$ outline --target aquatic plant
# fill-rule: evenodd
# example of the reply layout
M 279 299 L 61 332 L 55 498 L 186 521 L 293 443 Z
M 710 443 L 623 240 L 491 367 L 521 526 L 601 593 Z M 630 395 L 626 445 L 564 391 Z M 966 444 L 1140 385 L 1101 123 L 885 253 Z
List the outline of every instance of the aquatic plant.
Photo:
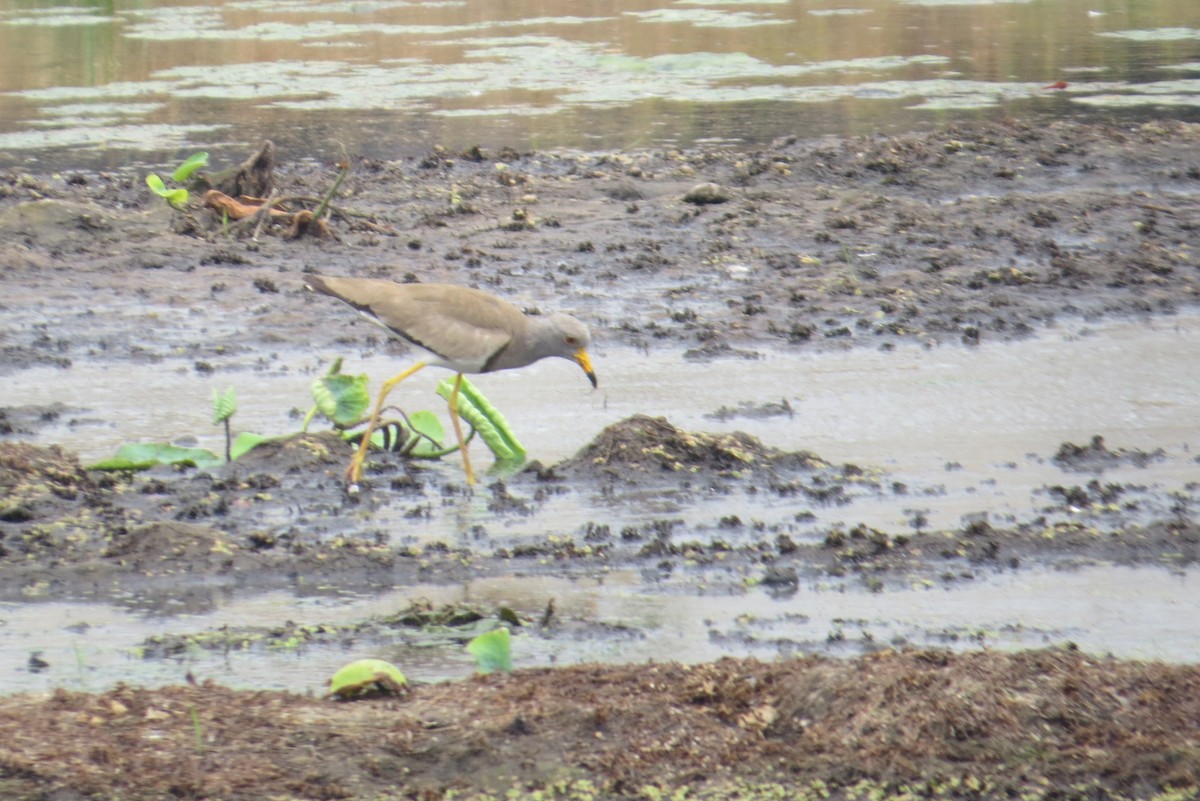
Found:
M 230 420 L 237 411 L 236 397 L 233 387 L 229 387 L 225 393 L 219 393 L 214 387 L 213 394 L 213 425 L 224 424 L 226 443 L 225 453 L 227 462 L 233 460 L 231 452 L 232 436 Z
M 498 671 L 508 672 L 512 670 L 510 635 L 509 628 L 501 627 L 477 636 L 467 643 L 466 649 L 475 658 L 477 673 L 486 674 Z
M 166 443 L 126 443 L 110 458 L 89 465 L 89 469 L 110 471 L 143 470 L 158 465 L 175 465 L 211 469 L 236 460 L 262 442 L 293 436 L 289 433 L 273 437 L 250 432 L 242 432 L 233 437 L 231 421 L 237 410 L 235 390 L 231 387 L 223 392 L 212 390 L 213 424 L 225 426 L 225 458 L 205 448 L 183 447 Z M 305 417 L 299 433 L 307 433 L 311 421 L 318 415 L 327 419 L 345 440 L 359 441 L 363 433 L 355 430 L 364 423 L 371 400 L 366 374 L 352 375 L 341 373 L 342 359 L 338 357 L 326 373 L 314 380 L 311 389 L 314 404 Z M 434 413 L 424 410 L 409 414 L 396 410 L 400 418 L 382 423 L 372 434 L 372 446 L 415 458 L 436 459 L 458 451 L 457 444 L 445 445 L 445 427 Z M 512 469 L 524 462 L 526 453 L 503 416 L 476 387 L 464 378 L 460 392 L 459 414 L 471 427 L 467 443 L 478 433 L 488 446 L 501 469 Z M 446 399 L 453 388 L 449 380 L 439 383 L 437 393 Z
M 352 376 L 340 373 L 342 361 L 339 357 L 328 372 L 314 381 L 312 391 L 315 404 L 306 417 L 302 427 L 304 432 L 314 416 L 318 413 L 330 420 L 336 429 L 343 432 L 362 424 L 371 400 L 366 374 Z M 467 442 L 478 433 L 501 466 L 508 467 L 524 463 L 526 452 L 502 415 L 471 382 L 463 378 L 458 405 L 459 416 L 472 428 Z M 383 449 L 396 451 L 417 458 L 436 459 L 458 451 L 458 445 L 443 445 L 445 428 L 432 412 L 422 410 L 409 415 L 397 410 L 402 419 L 383 422 L 372 435 L 372 444 Z M 454 388 L 451 380 L 442 380 L 435 391 L 447 400 Z M 351 439 L 358 435 L 351 432 L 344 435 Z
M 186 207 L 190 195 L 189 190 L 182 186 L 168 188 L 162 178 L 155 173 L 146 175 L 146 182 L 151 191 L 163 198 L 173 207 L 177 209 L 182 209 Z M 191 155 L 175 169 L 171 175 L 171 180 L 177 184 L 185 184 L 197 170 L 208 164 L 208 152 L 198 152 Z
M 329 680 L 330 689 L 329 696 L 344 700 L 348 700 L 374 694 L 399 696 L 406 690 L 407 680 L 403 673 L 394 665 L 381 659 L 361 659 L 343 666 Z

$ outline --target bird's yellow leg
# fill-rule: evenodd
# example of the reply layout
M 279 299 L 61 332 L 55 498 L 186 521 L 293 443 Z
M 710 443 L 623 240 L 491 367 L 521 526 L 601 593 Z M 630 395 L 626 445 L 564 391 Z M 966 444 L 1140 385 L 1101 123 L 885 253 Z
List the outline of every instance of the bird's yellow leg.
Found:
M 353 456 L 345 474 L 346 483 L 351 488 L 356 488 L 357 484 L 360 479 L 367 452 L 370 446 L 370 439 L 379 421 L 386 397 L 397 384 L 426 366 L 426 362 L 418 362 L 408 369 L 385 382 L 380 391 L 371 416 L 357 452 Z
M 449 412 L 463 459 L 467 485 L 472 485 L 476 483 L 469 457 L 466 443 L 464 437 L 458 412 L 458 398 L 463 377 L 463 373 L 457 373 L 455 379 L 453 387 L 449 400 Z

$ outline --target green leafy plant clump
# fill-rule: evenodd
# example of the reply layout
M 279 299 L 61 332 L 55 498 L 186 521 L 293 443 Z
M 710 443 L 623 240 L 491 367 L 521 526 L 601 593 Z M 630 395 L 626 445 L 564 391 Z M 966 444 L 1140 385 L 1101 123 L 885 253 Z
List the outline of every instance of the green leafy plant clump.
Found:
M 310 422 L 317 413 L 331 421 L 338 430 L 346 431 L 361 424 L 365 418 L 371 402 L 367 375 L 353 376 L 341 373 L 342 360 L 338 358 L 327 373 L 314 381 L 312 392 L 315 405 L 306 418 L 302 430 L 306 431 Z M 459 415 L 472 429 L 471 437 L 478 433 L 502 468 L 522 464 L 526 457 L 526 452 L 502 415 L 473 384 L 464 378 L 461 385 L 458 406 Z M 372 436 L 372 445 L 397 451 L 415 458 L 436 459 L 455 452 L 459 447 L 445 444 L 445 429 L 434 413 L 422 410 L 409 415 L 400 412 L 402 419 L 384 422 Z M 437 386 L 437 394 L 448 400 L 454 386 L 450 380 L 444 380 Z M 348 439 L 357 435 L 349 432 Z
M 156 465 L 176 465 L 210 469 L 236 460 L 262 442 L 293 436 L 289 434 L 274 437 L 248 432 L 233 434 L 232 421 L 239 408 L 233 387 L 221 392 L 214 389 L 212 396 L 212 424 L 225 427 L 225 458 L 205 448 L 186 448 L 164 443 L 126 443 L 112 457 L 90 465 L 90 469 L 115 471 L 147 469 Z M 325 374 L 314 380 L 311 390 L 314 404 L 305 417 L 299 433 L 304 434 L 318 415 L 324 418 L 347 440 L 360 441 L 362 434 L 355 430 L 365 422 L 371 399 L 366 374 L 350 375 L 341 372 L 342 361 L 339 357 Z M 445 427 L 433 412 L 422 410 L 408 415 L 398 409 L 399 419 L 383 421 L 372 435 L 372 446 L 395 451 L 414 458 L 437 459 L 457 451 L 457 444 L 446 444 Z M 477 432 L 493 453 L 498 470 L 513 469 L 524 462 L 526 453 L 503 416 L 477 388 L 464 379 L 460 391 L 459 414 L 471 428 L 468 442 Z M 447 399 L 452 389 L 451 382 L 443 380 L 436 391 Z
M 223 392 L 213 391 L 213 424 L 225 426 L 226 442 L 224 459 L 209 449 L 178 446 L 166 443 L 127 443 L 121 446 L 112 457 L 89 465 L 89 469 L 105 471 L 134 471 L 148 469 L 157 465 L 172 465 L 211 469 L 238 458 L 268 438 L 261 435 L 245 432 L 233 437 L 230 422 L 237 409 L 236 395 L 232 387 Z
M 372 400 L 368 388 L 368 377 L 364 374 L 353 376 L 341 373 L 342 359 L 338 358 L 327 373 L 313 382 L 312 393 L 315 404 L 306 417 L 301 432 L 306 432 L 310 422 L 318 414 L 326 418 L 348 438 L 352 439 L 359 435 L 350 430 L 363 423 Z M 393 450 L 418 458 L 436 459 L 453 452 L 457 447 L 445 447 L 442 443 L 445 432 L 441 423 L 432 412 L 418 411 L 400 421 L 391 421 L 381 426 L 372 434 L 372 444 L 377 447 Z

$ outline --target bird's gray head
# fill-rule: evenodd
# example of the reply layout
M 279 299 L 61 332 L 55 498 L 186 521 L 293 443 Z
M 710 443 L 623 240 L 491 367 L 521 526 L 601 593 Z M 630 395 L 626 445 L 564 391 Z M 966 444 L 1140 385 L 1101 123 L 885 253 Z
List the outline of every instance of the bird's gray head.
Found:
M 587 326 L 575 318 L 565 314 L 557 313 L 544 318 L 540 340 L 549 352 L 546 354 L 566 358 L 579 364 L 587 376 L 593 387 L 597 386 L 597 379 L 593 370 L 587 350 L 590 340 L 590 334 Z

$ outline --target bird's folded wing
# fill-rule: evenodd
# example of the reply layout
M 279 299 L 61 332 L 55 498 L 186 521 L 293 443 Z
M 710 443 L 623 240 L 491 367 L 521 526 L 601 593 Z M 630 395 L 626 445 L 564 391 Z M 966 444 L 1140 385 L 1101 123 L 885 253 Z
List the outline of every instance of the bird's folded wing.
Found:
M 507 347 L 512 340 L 513 313 L 520 314 L 516 309 L 495 303 L 492 297 L 457 287 L 447 287 L 443 293 L 418 291 L 395 294 L 368 305 L 368 310 L 381 323 L 401 337 L 427 350 L 444 361 L 444 365 L 463 372 L 482 372 L 498 352 Z M 420 289 L 437 290 L 443 287 L 427 286 Z

